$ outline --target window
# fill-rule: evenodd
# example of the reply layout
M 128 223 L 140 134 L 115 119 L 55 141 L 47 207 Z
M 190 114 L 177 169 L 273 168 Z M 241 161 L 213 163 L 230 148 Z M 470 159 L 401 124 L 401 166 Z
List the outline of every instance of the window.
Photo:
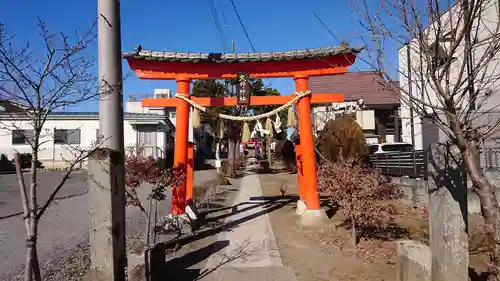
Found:
M 33 139 L 34 134 L 34 130 L 13 130 L 12 133 L 12 144 L 19 145 L 27 145 L 29 144 L 28 139 L 30 140 Z
M 137 133 L 137 149 L 142 148 L 142 156 L 149 156 L 156 157 L 157 141 L 157 132 L 155 127 L 153 126 L 142 126 Z
M 413 148 L 411 144 L 386 144 L 382 146 L 382 150 L 385 152 L 412 152 L 413 150 Z
M 443 37 L 429 46 L 428 54 L 431 58 L 431 64 L 434 69 L 438 68 L 444 65 L 449 57 L 450 54 L 448 53 L 449 49 L 448 47 L 453 40 L 451 36 L 451 32 L 448 33 L 442 36 Z M 456 59 L 453 56 L 452 60 Z
M 76 144 L 80 144 L 80 129 L 55 129 L 55 133 L 54 142 L 56 144 L 67 144 L 71 145 Z
M 148 146 L 156 145 L 157 132 L 155 131 L 139 131 L 138 134 L 138 141 L 141 145 Z
M 446 52 L 442 46 L 437 42 L 436 42 L 429 46 L 429 55 L 431 58 L 431 63 L 433 68 L 438 68 L 446 63 L 447 57 L 448 57 Z

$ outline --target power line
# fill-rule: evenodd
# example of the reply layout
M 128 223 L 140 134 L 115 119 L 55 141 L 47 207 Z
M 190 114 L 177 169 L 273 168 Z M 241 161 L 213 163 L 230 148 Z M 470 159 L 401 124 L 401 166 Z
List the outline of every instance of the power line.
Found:
M 222 45 L 225 50 L 229 49 L 229 46 L 225 36 L 224 31 L 221 26 L 218 13 L 217 8 L 214 2 L 214 0 L 208 0 L 209 7 L 212 21 L 216 31 L 216 33 Z
M 256 50 L 251 40 L 244 24 L 241 18 L 237 8 L 234 2 L 234 0 L 230 0 L 230 1 L 238 19 L 241 26 L 248 41 L 254 53 Z
M 223 3 L 222 4 L 222 0 L 219 0 L 218 2 L 221 8 L 222 17 L 224 25 L 225 28 L 228 34 L 229 38 L 232 38 L 231 33 L 229 29 L 229 25 L 228 24 L 226 15 Z
M 333 38 L 340 43 L 340 40 L 338 38 L 328 27 L 317 14 L 318 13 L 314 13 L 314 15 L 325 29 L 326 29 Z
M 225 48 L 224 44 L 220 36 L 219 31 L 216 26 L 214 20 L 213 21 L 212 16 L 209 12 L 208 15 L 211 21 L 212 25 L 213 29 L 214 27 L 214 31 L 215 31 L 220 44 L 221 44 L 222 49 L 226 49 Z
M 247 40 L 249 43 L 253 52 L 257 52 L 254 46 L 247 30 L 242 20 L 238 10 L 234 2 L 234 0 L 230 0 L 231 3 L 234 11 L 243 30 Z M 272 89 L 272 82 L 268 79 L 266 79 L 268 83 L 268 87 L 271 87 Z M 264 84 L 263 86 L 265 86 Z
M 209 0 L 210 9 L 211 9 L 214 21 L 217 29 L 219 33 L 219 37 L 220 37 L 222 42 L 223 42 L 224 47 L 223 48 L 227 50 L 229 47 L 228 43 L 225 36 L 224 31 L 221 26 L 219 18 L 219 15 L 214 0 Z

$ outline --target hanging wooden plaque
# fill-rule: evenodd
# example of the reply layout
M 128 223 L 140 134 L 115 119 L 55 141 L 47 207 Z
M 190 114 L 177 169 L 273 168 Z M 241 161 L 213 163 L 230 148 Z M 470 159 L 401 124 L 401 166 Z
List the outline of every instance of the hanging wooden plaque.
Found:
M 250 99 L 250 88 L 249 77 L 248 73 L 238 73 L 236 78 L 237 78 L 236 90 L 237 102 L 238 105 L 249 105 Z

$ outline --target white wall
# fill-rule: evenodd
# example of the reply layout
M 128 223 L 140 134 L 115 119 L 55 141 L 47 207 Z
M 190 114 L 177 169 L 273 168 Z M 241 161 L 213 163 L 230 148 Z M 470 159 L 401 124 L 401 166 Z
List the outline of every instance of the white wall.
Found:
M 99 126 L 99 120 L 47 120 L 45 124 L 40 142 L 42 143 L 39 153 L 39 160 L 43 163 L 46 168 L 60 168 L 65 166 L 65 159 L 72 159 L 77 148 L 88 149 L 95 143 Z M 24 144 L 12 144 L 12 129 L 21 129 L 32 130 L 32 126 L 25 121 L 2 121 L 2 126 L 0 129 L 0 154 L 6 154 L 10 160 L 15 152 L 24 153 L 31 153 L 31 146 Z M 80 129 L 80 145 L 68 145 L 54 144 L 53 138 L 55 128 L 60 129 Z M 124 134 L 125 146 L 136 145 L 137 137 L 137 132 L 127 119 L 124 123 Z M 158 146 L 163 147 L 163 134 L 158 133 Z
M 363 130 L 375 130 L 375 115 L 374 117 L 375 111 L 373 110 L 361 110 L 356 112 L 356 120 Z
M 415 149 L 423 149 L 425 134 L 420 116 L 417 112 L 413 112 L 413 118 L 411 117 L 407 94 L 411 94 L 417 99 L 434 106 L 441 107 L 440 99 L 429 83 L 422 83 L 421 74 L 426 72 L 427 62 L 421 60 L 419 43 L 414 40 L 409 42 L 410 56 L 410 68 L 408 64 L 407 46 L 403 46 L 398 52 L 399 68 L 399 81 L 401 89 L 401 102 L 402 136 L 404 142 L 412 143 L 411 124 L 413 123 L 414 131 Z M 500 102 L 500 71 L 498 62 L 500 58 L 498 54 L 481 63 L 484 67 L 483 71 L 489 79 L 482 84 L 474 81 L 476 90 L 481 89 L 491 89 L 491 94 L 488 98 L 488 102 L 483 102 L 481 108 L 477 110 L 478 115 L 497 107 Z M 479 42 L 491 40 L 492 31 L 496 29 L 499 23 L 498 0 L 486 1 L 481 18 L 475 24 L 479 31 L 478 36 Z M 451 26 L 461 29 L 461 23 L 457 22 L 463 17 L 459 13 L 460 5 L 456 5 L 447 12 L 443 14 L 440 21 L 443 26 L 438 34 L 435 27 L 432 23 L 426 31 L 428 44 L 435 42 L 436 34 L 444 35 Z M 465 62 L 463 42 L 452 55 L 457 59 L 450 65 L 450 74 L 448 78 L 452 87 L 458 83 L 462 83 L 459 89 L 465 89 L 467 83 L 463 83 L 467 78 L 466 76 L 459 78 L 460 69 Z M 484 47 L 478 46 L 473 53 L 474 67 L 480 65 L 479 60 L 485 52 Z M 471 102 L 467 95 L 454 99 L 458 105 L 465 109 Z M 426 107 L 426 112 L 441 114 L 441 110 L 436 110 Z M 427 81 L 429 77 L 427 73 L 422 80 Z M 479 99 L 485 96 L 480 90 Z M 442 43 L 447 52 L 447 43 Z M 408 79 L 409 69 L 411 74 L 411 79 Z M 440 83 L 444 85 L 446 80 L 444 79 Z M 483 46 L 489 46 L 489 42 Z M 474 39 L 474 33 L 471 38 Z
M 163 115 L 165 114 L 169 115 L 169 118 L 173 125 L 176 126 L 176 121 L 175 108 L 165 108 L 167 109 L 160 108 L 156 108 L 142 107 L 142 105 L 140 101 L 127 101 L 125 106 L 125 110 L 126 112 L 135 113 L 143 113 Z M 194 133 L 192 125 L 192 120 L 191 115 L 190 113 L 189 124 L 189 133 L 188 140 L 193 143 L 194 137 Z
M 322 130 L 327 121 L 335 118 L 335 112 L 331 111 L 327 111 L 327 108 L 331 106 L 327 105 L 315 105 L 312 109 L 312 119 L 314 123 L 313 125 L 315 130 L 318 131 Z M 375 130 L 375 121 L 374 110 L 358 110 L 356 113 L 356 120 L 363 130 Z

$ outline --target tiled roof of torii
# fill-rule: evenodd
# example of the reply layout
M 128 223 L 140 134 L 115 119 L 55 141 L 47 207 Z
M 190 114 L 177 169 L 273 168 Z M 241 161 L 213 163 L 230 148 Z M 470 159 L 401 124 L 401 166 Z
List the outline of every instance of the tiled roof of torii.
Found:
M 168 52 L 144 50 L 142 46 L 138 46 L 134 52 L 123 53 L 123 57 L 127 59 L 131 58 L 167 62 L 200 63 L 240 63 L 255 62 L 278 61 L 304 59 L 312 59 L 358 53 L 364 48 L 360 47 L 351 47 L 344 45 L 338 46 L 280 52 L 243 53 L 211 53 L 177 52 Z

